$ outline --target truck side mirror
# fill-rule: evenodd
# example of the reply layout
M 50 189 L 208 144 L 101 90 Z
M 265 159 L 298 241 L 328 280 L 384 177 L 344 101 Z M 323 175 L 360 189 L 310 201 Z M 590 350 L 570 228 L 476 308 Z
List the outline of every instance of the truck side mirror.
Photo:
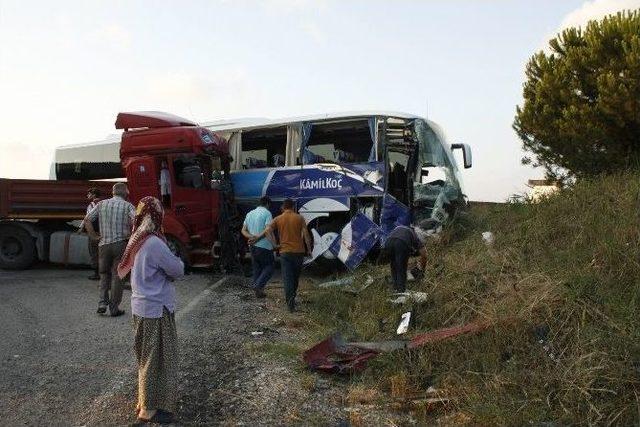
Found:
M 461 149 L 463 153 L 463 158 L 464 168 L 467 169 L 472 167 L 472 154 L 470 146 L 467 144 L 460 143 L 458 144 L 452 144 L 451 146 L 451 150 Z

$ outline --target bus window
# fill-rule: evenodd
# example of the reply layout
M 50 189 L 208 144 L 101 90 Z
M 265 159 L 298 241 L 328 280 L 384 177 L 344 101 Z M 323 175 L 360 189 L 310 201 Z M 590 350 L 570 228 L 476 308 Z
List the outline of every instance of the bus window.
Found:
M 272 167 L 280 167 L 285 165 L 285 161 L 287 138 L 287 128 L 283 126 L 281 127 L 264 129 L 252 131 L 247 131 L 242 133 L 242 148 L 241 152 L 242 164 L 242 169 L 252 169 Z
M 350 121 L 322 124 L 314 124 L 312 128 L 310 138 L 306 145 L 304 156 L 304 164 L 323 163 L 361 163 L 369 161 L 370 156 L 373 144 L 367 120 Z

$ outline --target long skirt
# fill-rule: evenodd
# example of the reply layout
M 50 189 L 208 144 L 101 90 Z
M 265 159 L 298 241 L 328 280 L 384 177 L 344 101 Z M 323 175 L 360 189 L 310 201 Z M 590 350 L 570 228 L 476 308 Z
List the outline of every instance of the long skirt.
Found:
M 133 322 L 135 337 L 134 346 L 138 367 L 138 407 L 145 409 L 162 409 L 169 412 L 175 412 L 176 406 L 177 384 L 177 338 L 175 322 L 175 315 L 164 308 L 162 318 L 145 318 L 134 315 Z

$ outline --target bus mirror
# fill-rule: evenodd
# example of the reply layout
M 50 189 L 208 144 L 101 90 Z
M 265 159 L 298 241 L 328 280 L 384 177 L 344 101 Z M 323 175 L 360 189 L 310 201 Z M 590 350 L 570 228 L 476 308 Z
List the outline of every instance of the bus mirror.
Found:
M 463 154 L 463 158 L 464 168 L 467 169 L 472 167 L 472 154 L 470 146 L 468 144 L 464 144 L 460 143 L 461 144 L 452 144 L 451 147 L 452 151 L 458 149 L 462 150 Z

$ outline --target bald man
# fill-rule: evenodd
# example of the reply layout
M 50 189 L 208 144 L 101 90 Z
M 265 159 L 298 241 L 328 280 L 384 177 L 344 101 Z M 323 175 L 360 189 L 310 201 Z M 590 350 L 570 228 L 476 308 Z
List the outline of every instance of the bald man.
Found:
M 122 297 L 123 284 L 116 271 L 117 266 L 123 254 L 130 236 L 135 213 L 135 207 L 125 199 L 129 193 L 126 183 L 116 183 L 112 189 L 113 197 L 99 202 L 96 206 L 85 218 L 84 224 L 89 235 L 95 239 L 99 239 L 99 265 L 101 285 L 100 290 L 100 296 L 97 313 L 104 314 L 108 306 L 112 318 L 125 314 L 119 307 Z M 100 236 L 95 231 L 91 223 L 97 219 L 99 224 Z

